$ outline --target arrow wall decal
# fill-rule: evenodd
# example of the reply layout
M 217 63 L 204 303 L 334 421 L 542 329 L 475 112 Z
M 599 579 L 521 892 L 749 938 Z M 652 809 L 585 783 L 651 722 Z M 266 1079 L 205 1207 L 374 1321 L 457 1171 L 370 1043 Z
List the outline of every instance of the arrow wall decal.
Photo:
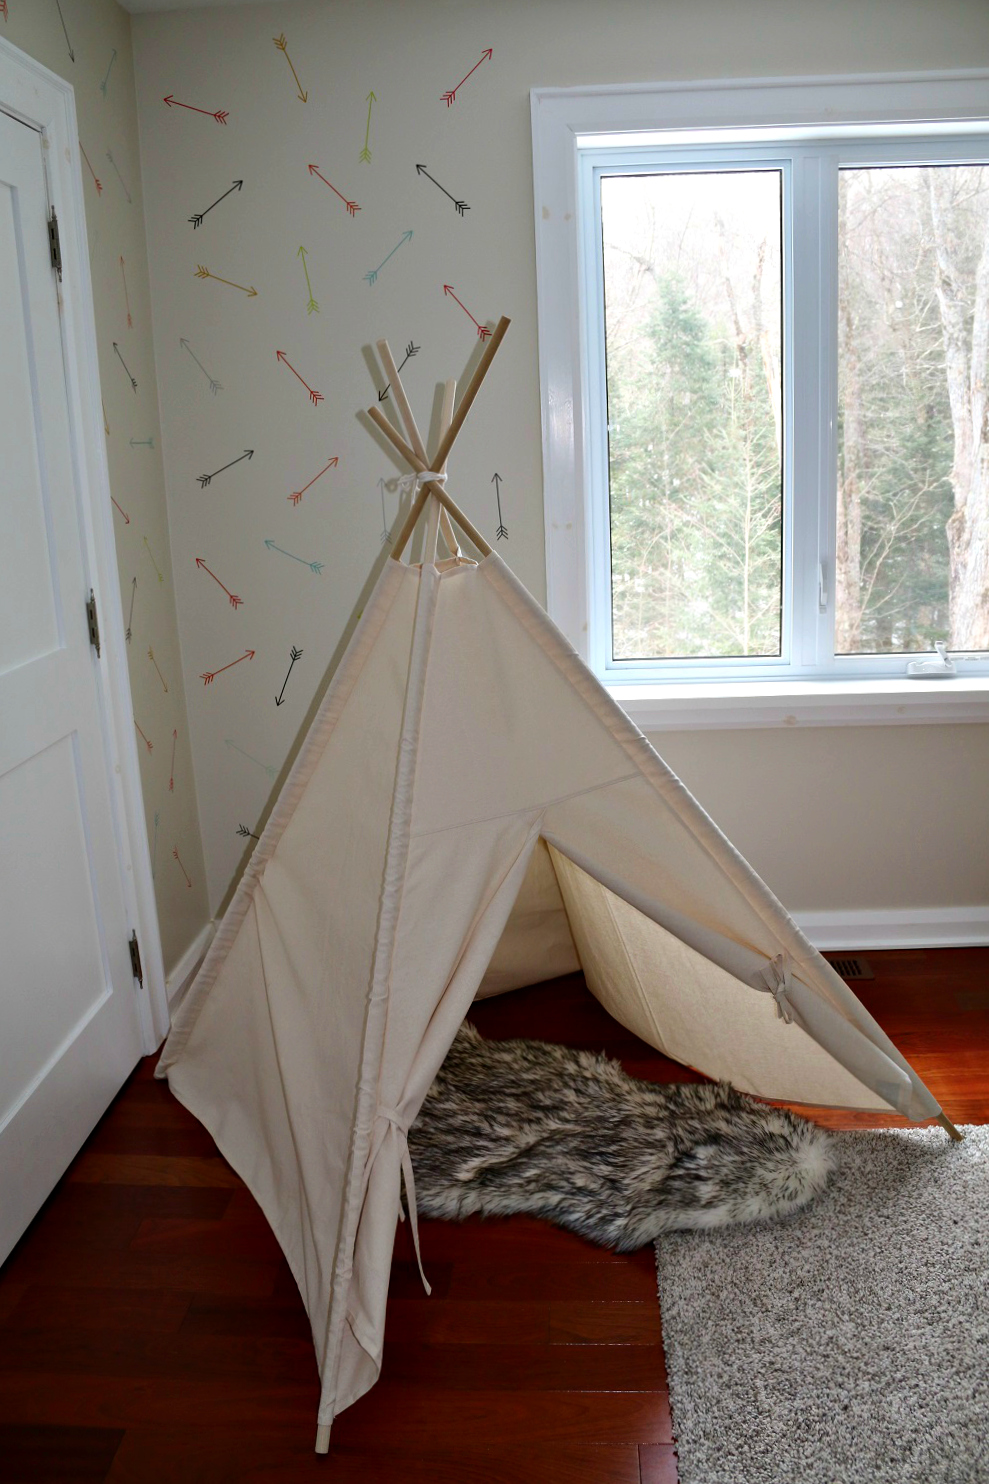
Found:
M 129 190 L 109 148 L 106 150 L 106 157 L 117 175 L 125 194 L 128 204 L 132 204 L 132 198 Z
M 86 153 L 84 148 L 79 140 L 80 149 L 84 160 L 93 178 L 96 190 L 98 195 L 102 195 L 102 184 L 96 175 Z
M 163 686 L 164 692 L 168 693 L 168 686 L 153 654 L 153 649 L 149 647 L 147 654 L 157 672 Z
M 257 297 L 257 291 L 253 286 L 249 287 L 241 285 L 232 281 L 224 279 L 212 274 L 206 267 L 198 265 L 195 276 L 201 279 L 206 279 L 210 278 L 233 287 L 243 292 L 249 297 Z
M 276 707 L 283 704 L 284 692 L 290 675 L 295 663 L 301 656 L 303 651 L 292 646 L 290 650 L 290 665 L 287 673 L 281 691 L 275 701 Z
M 417 355 L 421 347 L 415 345 L 410 341 L 406 349 L 405 355 L 401 363 L 397 368 L 400 373 L 409 359 Z M 390 387 L 390 381 L 383 391 L 378 393 L 378 401 L 381 402 L 387 398 Z
M 303 91 L 296 71 L 287 52 L 287 41 L 283 32 L 281 35 L 273 39 L 274 45 L 284 54 L 297 85 L 297 95 L 303 103 L 307 102 L 307 92 Z
M 272 779 L 276 776 L 277 770 L 273 765 L 264 764 L 243 749 L 231 739 L 225 739 L 225 745 L 238 752 L 264 770 L 269 778 Z
M 308 169 L 311 175 L 316 175 L 343 201 L 349 214 L 353 217 L 357 211 L 361 209 L 357 203 L 349 200 L 332 185 L 321 173 L 317 166 L 309 164 Z
M 70 58 L 74 64 L 75 60 L 75 55 L 69 37 L 62 12 L 60 0 L 56 0 L 56 3 Z
M 136 394 L 137 382 L 128 369 L 119 350 L 118 342 L 112 342 L 113 349 L 126 373 L 131 383 L 133 389 Z
M 146 536 L 141 539 L 146 548 L 154 566 L 157 574 L 159 583 L 163 583 L 164 579 L 162 572 L 158 568 Z
M 441 95 L 441 100 L 445 102 L 449 108 L 455 100 L 458 91 L 468 79 L 484 61 L 490 60 L 493 53 L 493 48 L 487 48 L 480 59 L 465 77 L 459 82 L 455 88 Z
M 318 562 L 313 562 L 286 551 L 280 547 L 272 540 L 266 539 L 264 543 L 267 549 L 276 551 L 288 557 L 309 567 L 311 571 L 317 575 L 321 574 L 325 564 Z
M 203 558 L 197 557 L 195 560 L 196 566 L 210 575 L 213 579 L 223 590 L 228 596 L 230 604 L 235 609 L 242 604 L 242 599 L 238 596 L 232 593 L 212 571 L 208 567 Z
M 125 637 L 127 643 L 130 643 L 132 638 L 132 622 L 137 583 L 136 575 L 132 580 L 132 591 L 128 621 Z
M 329 469 L 338 465 L 338 456 L 334 456 L 323 469 L 306 484 L 301 490 L 294 492 L 287 498 L 297 507 L 304 493 Z
M 223 389 L 222 384 L 213 378 L 191 350 L 188 340 L 180 336 L 180 346 L 185 349 L 206 377 L 209 382 L 211 391 L 214 395 L 218 390 Z
M 139 440 L 132 438 L 128 441 L 131 447 L 144 446 L 153 449 L 154 445 L 153 437 L 148 437 L 147 439 Z
M 466 202 L 459 200 L 443 187 L 435 179 L 427 170 L 425 166 L 417 163 L 416 168 L 417 172 L 420 176 L 424 175 L 446 195 L 454 204 L 457 213 L 463 217 L 465 211 L 470 209 Z
M 235 190 L 239 192 L 242 188 L 243 184 L 243 179 L 234 181 L 231 187 L 226 191 L 215 201 L 201 213 L 197 213 L 187 219 L 195 229 L 201 224 L 206 214 Z
M 99 85 L 100 90 L 105 100 L 107 96 L 107 88 L 110 72 L 117 54 L 116 48 L 113 48 L 109 64 L 104 78 Z
M 177 729 L 173 729 L 173 745 L 171 757 L 169 785 L 168 786 L 170 792 L 174 792 L 174 767 L 177 738 Z
M 371 91 L 367 96 L 367 100 L 369 105 L 368 110 L 366 132 L 364 146 L 359 157 L 361 162 L 370 162 L 371 158 L 371 152 L 368 147 L 371 116 L 371 111 L 374 101 L 376 101 L 376 95 Z
M 391 544 L 392 538 L 391 533 L 389 529 L 385 507 L 385 480 L 381 477 L 378 482 L 380 491 L 381 501 L 382 525 L 381 544 Z
M 167 95 L 163 100 L 166 105 L 170 107 L 176 106 L 203 114 L 212 118 L 219 123 L 226 124 L 229 115 L 228 111 L 224 110 L 213 112 L 174 99 L 173 95 Z
M 323 394 L 311 388 L 288 360 L 286 354 L 279 349 L 276 353 L 276 358 L 289 369 L 305 387 L 314 406 L 323 400 Z
M 245 459 L 252 460 L 254 451 L 253 449 L 249 449 L 236 459 L 230 462 L 213 473 L 197 477 L 201 487 L 204 488 L 210 484 L 211 480 L 219 474 Z
M 403 234 L 399 241 L 378 267 L 370 271 L 364 275 L 365 281 L 372 285 L 376 282 L 378 276 L 381 270 L 398 249 L 413 238 L 413 231 L 409 230 Z
M 153 752 L 153 745 L 141 728 L 137 723 L 135 718 L 135 726 L 143 740 L 149 753 Z
M 453 291 L 453 286 L 444 283 L 443 289 L 445 293 L 443 294 L 453 298 L 464 311 L 476 326 L 479 338 L 484 339 L 490 336 L 491 332 L 489 327 L 479 323 Z
M 239 824 L 236 831 L 237 835 L 243 837 L 258 840 L 260 837 L 249 829 L 246 825 Z
M 206 672 L 199 675 L 206 685 L 211 684 L 215 676 L 226 671 L 245 660 L 252 660 L 255 655 L 256 651 L 248 650 L 236 660 L 212 672 Z
M 119 258 L 119 264 L 121 272 L 125 298 L 127 324 L 128 328 L 133 328 L 133 323 L 129 303 L 129 295 L 127 286 L 125 266 L 125 260 L 122 255 Z
M 112 502 L 124 518 L 125 524 L 130 524 L 130 517 L 122 508 L 112 495 L 111 498 Z
M 496 485 L 496 493 L 498 517 L 497 539 L 503 539 L 508 537 L 508 531 L 503 522 L 500 501 L 500 486 L 501 478 L 500 474 L 495 473 L 492 480 Z
M 177 847 L 174 847 L 172 852 L 173 856 L 178 863 L 186 881 L 187 887 L 191 890 L 192 883 L 184 866 L 181 861 Z
M 307 255 L 307 251 L 304 246 L 300 246 L 296 255 L 301 257 L 302 261 L 309 294 L 309 299 L 307 305 L 307 314 L 319 311 L 319 306 L 313 295 L 306 259 Z

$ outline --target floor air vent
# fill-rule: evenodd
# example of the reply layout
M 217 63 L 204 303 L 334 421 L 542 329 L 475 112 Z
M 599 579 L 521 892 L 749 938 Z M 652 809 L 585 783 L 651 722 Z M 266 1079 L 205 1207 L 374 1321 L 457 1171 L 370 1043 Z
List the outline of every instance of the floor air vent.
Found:
M 845 980 L 859 980 L 874 979 L 874 974 L 867 960 L 860 955 L 844 955 L 838 956 L 828 955 L 828 960 L 837 973 Z

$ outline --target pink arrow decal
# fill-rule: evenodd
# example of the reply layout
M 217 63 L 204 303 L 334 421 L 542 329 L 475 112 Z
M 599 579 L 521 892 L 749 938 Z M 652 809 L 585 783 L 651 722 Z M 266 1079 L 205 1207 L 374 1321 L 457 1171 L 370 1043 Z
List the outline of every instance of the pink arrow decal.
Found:
M 177 729 L 173 729 L 173 745 L 170 768 L 169 791 L 174 791 L 174 767 L 177 738 Z
M 115 498 L 111 496 L 112 502 L 124 519 L 125 523 L 130 524 L 130 517 L 123 510 L 115 499 Z
M 175 100 L 173 95 L 167 95 L 163 100 L 168 107 L 177 106 L 193 111 L 199 112 L 216 120 L 218 123 L 225 124 L 229 115 L 227 110 L 222 110 L 214 112 L 207 110 Z
M 81 152 L 94 181 L 95 187 L 98 195 L 101 195 L 103 187 L 100 181 L 97 177 L 82 145 L 80 139 L 79 143 Z
M 484 339 L 490 336 L 491 332 L 489 327 L 479 323 L 453 291 L 453 286 L 446 284 L 444 286 L 444 294 L 453 298 L 464 311 L 476 326 L 479 338 Z
M 149 753 L 153 751 L 153 745 L 141 728 L 136 722 L 136 717 L 135 720 L 135 726 L 143 740 Z
M 483 62 L 490 59 L 493 53 L 493 48 L 488 47 L 485 51 L 478 62 L 453 90 L 447 92 L 441 95 L 442 101 L 446 102 L 447 107 L 451 106 L 460 88 L 477 69 Z
M 315 174 L 343 201 L 349 214 L 353 217 L 357 211 L 361 209 L 357 203 L 349 200 L 341 193 L 323 176 L 315 165 L 309 164 L 308 168 L 311 175 Z
M 213 672 L 204 672 L 200 676 L 208 686 L 217 675 L 229 669 L 247 659 L 253 659 L 256 652 L 252 650 L 248 650 L 236 660 L 223 667 Z
M 338 456 L 334 456 L 324 468 L 299 491 L 295 492 L 289 496 L 287 498 L 297 507 L 304 493 L 330 468 L 338 465 Z
M 202 558 L 197 557 L 195 560 L 198 567 L 208 573 L 219 586 L 227 593 L 230 603 L 235 609 L 242 604 L 242 599 L 238 596 L 230 592 L 216 575 L 208 567 Z
M 184 866 L 181 861 L 177 847 L 174 847 L 172 853 L 179 865 L 186 880 L 187 887 L 191 889 L 192 883 Z
M 287 366 L 300 381 L 306 389 L 314 406 L 323 400 L 323 394 L 311 388 L 308 384 L 287 359 L 286 355 L 283 351 L 277 350 L 276 356 L 280 362 Z

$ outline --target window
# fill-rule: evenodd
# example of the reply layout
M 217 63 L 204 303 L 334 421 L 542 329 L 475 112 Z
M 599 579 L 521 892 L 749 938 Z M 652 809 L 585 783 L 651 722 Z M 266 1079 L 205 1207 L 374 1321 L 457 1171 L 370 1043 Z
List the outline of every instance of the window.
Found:
M 533 106 L 550 611 L 601 677 L 616 686 L 681 681 L 857 681 L 906 677 L 908 665 L 944 642 L 960 676 L 989 675 L 989 87 L 985 77 L 947 81 L 685 87 L 658 94 L 534 94 Z M 570 202 L 573 227 L 554 226 L 549 169 L 569 155 L 570 182 L 555 182 L 558 207 Z M 646 132 L 641 121 L 650 114 L 670 127 Z M 574 417 L 559 418 L 569 390 Z M 547 283 L 553 264 L 566 282 Z

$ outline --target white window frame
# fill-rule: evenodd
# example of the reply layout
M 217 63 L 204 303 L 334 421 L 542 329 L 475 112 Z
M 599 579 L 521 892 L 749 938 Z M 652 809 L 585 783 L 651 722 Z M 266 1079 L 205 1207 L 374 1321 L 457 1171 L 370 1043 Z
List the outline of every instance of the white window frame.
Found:
M 989 71 L 905 76 L 707 82 L 651 87 L 535 90 L 531 93 L 548 610 L 582 656 L 641 727 L 666 727 L 989 720 L 989 663 L 985 657 L 957 660 L 958 677 L 933 683 L 906 679 L 907 655 L 833 656 L 837 369 L 834 355 L 818 365 L 821 325 L 836 322 L 837 261 L 827 242 L 836 242 L 838 166 L 965 161 L 989 153 Z M 784 282 L 793 333 L 784 358 L 785 423 L 794 434 L 784 440 L 784 620 L 781 658 L 639 664 L 611 659 L 609 541 L 607 499 L 588 495 L 608 488 L 599 184 L 601 172 L 713 167 L 741 145 L 753 164 L 782 165 L 795 208 L 784 236 Z M 815 201 L 836 231 L 822 242 L 802 205 Z M 862 136 L 879 123 L 885 127 L 883 141 Z M 793 276 L 793 251 L 805 270 Z M 657 166 L 656 146 L 669 152 Z

